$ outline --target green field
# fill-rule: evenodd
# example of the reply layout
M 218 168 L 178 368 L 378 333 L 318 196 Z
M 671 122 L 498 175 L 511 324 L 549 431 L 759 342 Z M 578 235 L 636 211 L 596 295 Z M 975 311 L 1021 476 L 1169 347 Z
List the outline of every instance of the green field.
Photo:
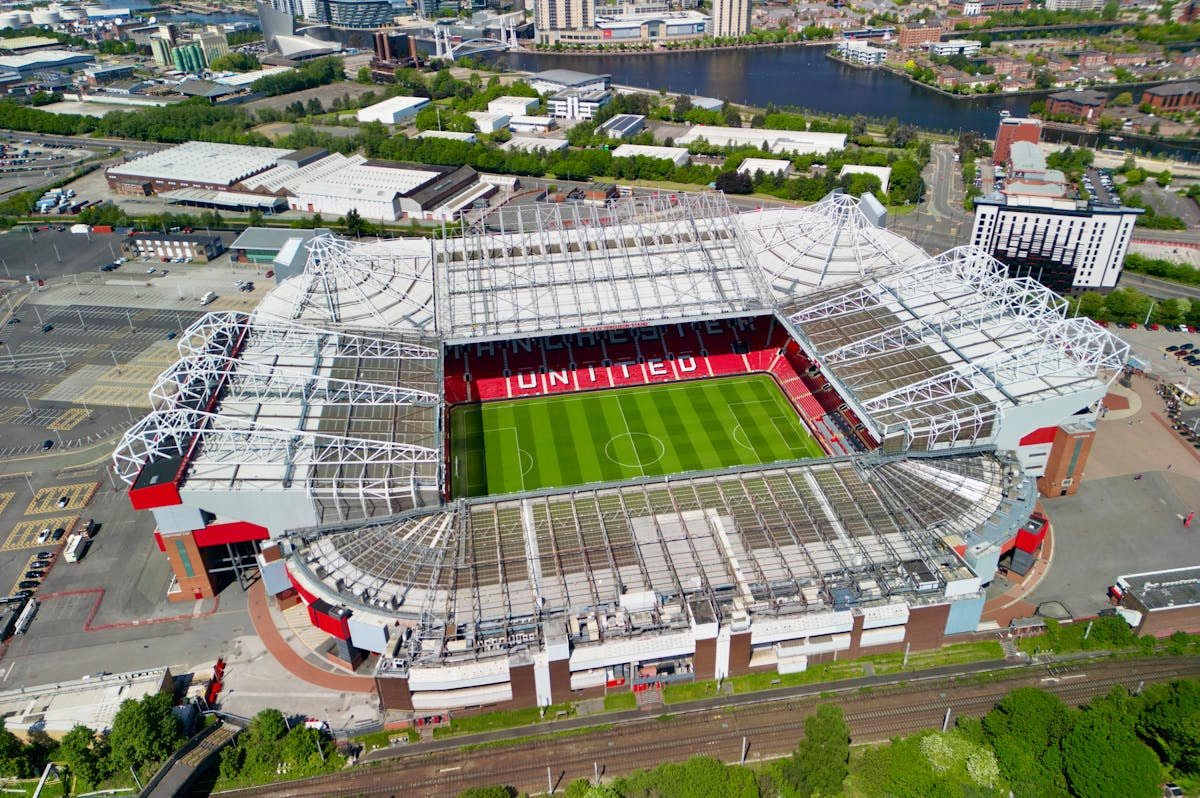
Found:
M 819 444 L 809 434 L 774 381 L 765 374 L 681 383 L 672 383 L 581 394 L 565 394 L 455 407 L 451 415 L 451 492 L 454 497 L 493 495 L 557 487 L 824 456 Z

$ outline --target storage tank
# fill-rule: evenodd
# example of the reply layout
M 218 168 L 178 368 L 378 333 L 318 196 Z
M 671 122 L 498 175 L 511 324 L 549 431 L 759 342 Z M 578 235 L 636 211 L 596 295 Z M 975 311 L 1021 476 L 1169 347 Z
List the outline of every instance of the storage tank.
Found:
M 31 13 L 31 23 L 35 25 L 53 25 L 61 22 L 61 17 L 58 11 L 50 9 L 34 9 Z

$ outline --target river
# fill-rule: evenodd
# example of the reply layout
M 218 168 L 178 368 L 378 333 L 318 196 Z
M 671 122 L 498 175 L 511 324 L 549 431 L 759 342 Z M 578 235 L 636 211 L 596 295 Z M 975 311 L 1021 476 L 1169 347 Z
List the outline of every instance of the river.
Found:
M 713 51 L 611 56 L 558 55 L 547 53 L 504 53 L 491 57 L 511 69 L 533 71 L 560 68 L 611 75 L 615 84 L 709 96 L 762 108 L 769 103 L 849 116 L 859 113 L 882 119 L 893 118 L 926 129 L 945 131 L 974 130 L 989 138 L 995 137 L 1001 109 L 1019 117 L 1026 114 L 1035 96 L 984 95 L 967 99 L 954 99 L 919 86 L 886 70 L 850 67 L 825 55 L 830 46 L 788 46 Z M 1145 151 L 1195 160 L 1199 153 L 1160 143 L 1143 141 L 1133 145 Z M 1094 146 L 1121 147 L 1121 142 L 1099 141 L 1092 134 L 1063 134 L 1047 131 L 1047 138 Z

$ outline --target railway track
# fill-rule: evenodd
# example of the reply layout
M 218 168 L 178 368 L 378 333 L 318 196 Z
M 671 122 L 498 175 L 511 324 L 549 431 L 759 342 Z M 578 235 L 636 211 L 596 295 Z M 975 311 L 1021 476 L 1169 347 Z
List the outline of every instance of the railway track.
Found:
M 1088 662 L 1052 668 L 1036 667 L 1005 673 L 988 682 L 950 679 L 836 695 L 833 699 L 813 697 L 771 701 L 719 710 L 707 710 L 628 722 L 603 731 L 489 747 L 424 752 L 419 749 L 395 759 L 314 779 L 219 793 L 230 798 L 271 795 L 298 798 L 334 796 L 384 798 L 391 796 L 449 798 L 468 787 L 502 783 L 533 793 L 546 791 L 547 779 L 557 790 L 573 779 L 592 776 L 597 768 L 611 776 L 703 754 L 729 763 L 740 759 L 744 737 L 749 742 L 749 762 L 789 754 L 803 733 L 804 718 L 820 703 L 832 699 L 842 705 L 855 742 L 878 742 L 900 734 L 941 727 L 948 709 L 952 720 L 961 715 L 983 716 L 1003 695 L 1020 686 L 1035 686 L 1057 695 L 1068 705 L 1080 704 L 1117 686 L 1133 689 L 1140 684 L 1200 675 L 1200 657 Z

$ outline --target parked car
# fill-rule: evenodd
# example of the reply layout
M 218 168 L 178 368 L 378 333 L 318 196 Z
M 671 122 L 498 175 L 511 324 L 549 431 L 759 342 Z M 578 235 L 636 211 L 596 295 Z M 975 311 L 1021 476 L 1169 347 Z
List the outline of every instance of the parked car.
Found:
M 54 443 L 53 439 L 48 439 L 43 442 L 42 446 L 42 450 L 45 451 L 49 450 L 53 447 Z
M 23 580 L 18 583 L 18 588 L 25 590 L 36 590 L 40 585 L 40 581 L 30 580 Z
M 39 571 L 31 571 L 33 570 L 25 572 L 24 576 L 26 580 L 41 580 L 45 574 Z
M 42 530 L 38 535 L 36 540 L 38 544 L 43 544 L 49 541 L 52 532 L 51 528 L 47 527 Z
M 40 551 L 35 555 L 37 560 L 45 562 L 53 559 L 54 555 L 51 551 Z
M 53 531 L 52 540 L 55 541 L 59 541 L 64 537 L 65 533 L 65 528 L 58 528 Z
M 69 497 L 65 495 L 60 497 L 58 501 L 56 506 L 60 509 L 66 507 L 69 502 Z

